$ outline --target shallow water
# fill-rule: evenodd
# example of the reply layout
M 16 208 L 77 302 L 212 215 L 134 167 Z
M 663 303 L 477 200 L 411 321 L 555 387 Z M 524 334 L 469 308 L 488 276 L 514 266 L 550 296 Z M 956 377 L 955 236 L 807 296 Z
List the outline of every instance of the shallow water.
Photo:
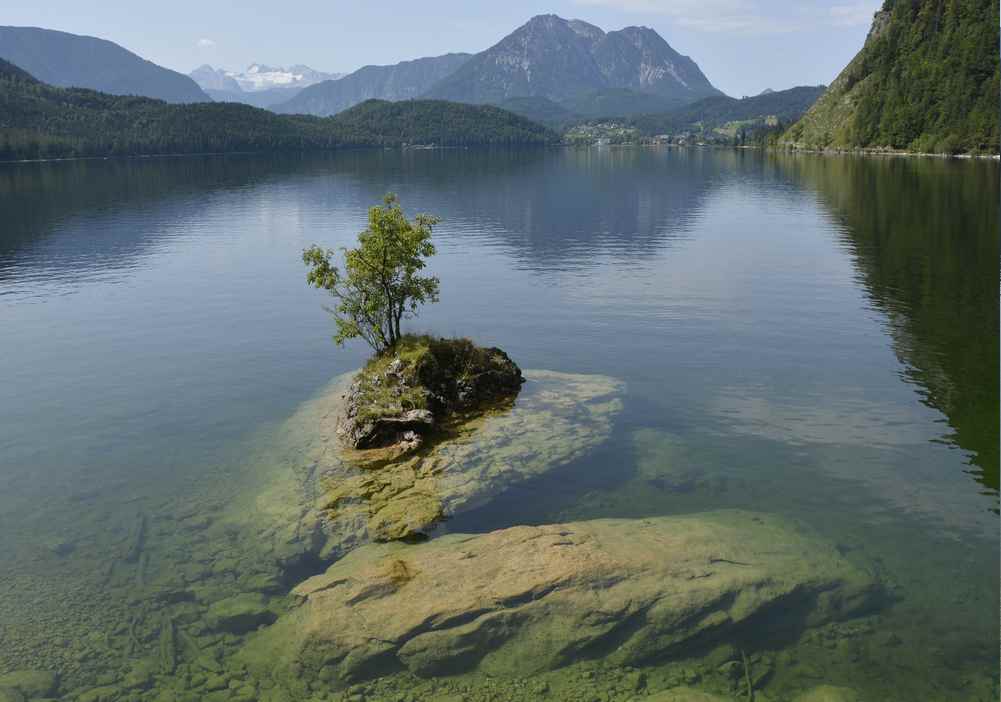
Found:
M 347 245 L 364 224 L 364 209 L 392 189 L 408 209 L 441 215 L 434 270 L 442 279 L 442 302 L 424 313 L 416 328 L 502 346 L 522 367 L 618 377 L 628 388 L 610 438 L 596 450 L 448 522 L 440 531 L 477 532 L 524 523 L 678 514 L 732 507 L 770 512 L 804 522 L 857 561 L 877 565 L 895 601 L 873 616 L 808 632 L 796 642 L 757 642 L 755 664 L 772 669 L 758 696 L 783 701 L 821 682 L 851 686 L 870 700 L 987 700 L 998 694 L 998 357 L 999 168 L 996 163 L 639 149 L 507 151 L 365 152 L 303 158 L 254 156 L 0 165 L 0 381 L 0 673 L 26 668 L 57 670 L 65 699 L 102 685 L 110 699 L 155 699 L 169 691 L 199 698 L 213 672 L 184 657 L 172 666 L 159 658 L 166 611 L 179 635 L 215 656 L 223 674 L 242 638 L 203 630 L 204 601 L 255 590 L 280 612 L 288 587 L 324 564 L 306 561 L 282 570 L 233 514 L 254 515 L 257 496 L 289 459 L 274 452 L 286 420 L 333 377 L 357 367 L 367 355 L 362 346 L 334 347 L 321 295 L 306 288 L 299 252 L 307 244 Z M 632 699 L 624 672 L 584 660 L 536 680 L 508 682 L 471 675 L 427 682 L 395 676 L 365 688 L 368 699 L 466 695 L 470 699 L 582 698 Z M 642 670 L 648 691 L 691 680 L 710 689 L 722 683 L 697 661 L 669 661 Z M 163 601 L 162 591 L 194 586 L 197 600 Z M 124 679 L 146 657 L 154 661 L 149 680 Z M 254 693 L 234 684 L 232 699 Z

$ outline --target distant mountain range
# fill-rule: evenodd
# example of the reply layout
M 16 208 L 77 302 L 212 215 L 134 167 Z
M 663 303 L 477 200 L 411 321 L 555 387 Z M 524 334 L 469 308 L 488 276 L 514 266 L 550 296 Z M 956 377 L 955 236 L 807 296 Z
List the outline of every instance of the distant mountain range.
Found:
M 557 133 L 512 113 L 490 106 L 477 106 L 438 101 L 419 100 L 395 102 L 368 101 L 331 118 L 279 114 L 242 104 L 224 103 L 173 104 L 142 97 L 113 95 L 80 88 L 63 89 L 42 83 L 14 65 L 0 59 L 0 160 L 66 157 L 253 151 L 292 151 L 362 147 L 400 146 L 405 144 L 451 146 L 476 145 L 548 144 L 559 142 Z
M 270 107 L 286 101 L 296 96 L 302 89 L 326 80 L 336 80 L 343 77 L 344 73 L 324 73 L 303 65 L 296 65 L 289 67 L 275 67 L 254 63 L 243 72 L 238 73 L 215 68 L 209 65 L 202 65 L 188 75 L 214 100 L 229 102 L 240 102 L 260 107 Z
M 543 99 L 572 114 L 586 116 L 627 115 L 671 109 L 706 97 L 723 95 L 708 80 L 693 60 L 676 52 L 654 30 L 637 26 L 607 33 L 595 26 L 579 20 L 567 20 L 554 15 L 540 15 L 528 21 L 495 45 L 475 55 L 455 54 L 404 62 L 390 66 L 368 66 L 337 81 L 319 83 L 273 109 L 280 112 L 330 115 L 368 98 L 395 100 L 423 97 L 475 104 L 506 105 L 508 100 Z
M 470 58 L 470 54 L 454 53 L 435 57 L 423 58 L 385 66 L 366 66 L 335 81 L 328 80 L 304 89 L 289 100 L 275 106 L 275 111 L 282 113 L 324 116 L 332 115 L 369 99 L 402 100 L 420 97 L 445 76 L 452 74 Z
M 139 95 L 176 103 L 208 102 L 210 98 L 190 77 L 161 67 L 148 61 L 112 42 L 97 38 L 38 28 L 1 26 L 0 31 L 0 57 L 22 68 L 43 82 L 56 86 L 89 88 L 116 95 Z
M 876 16 L 863 48 L 811 109 L 781 139 L 785 145 L 823 149 L 887 149 L 947 153 L 974 152 L 999 153 L 999 93 L 1001 89 L 1001 61 L 999 57 L 999 6 L 997 0 L 962 0 L 954 3 L 940 0 L 886 0 Z

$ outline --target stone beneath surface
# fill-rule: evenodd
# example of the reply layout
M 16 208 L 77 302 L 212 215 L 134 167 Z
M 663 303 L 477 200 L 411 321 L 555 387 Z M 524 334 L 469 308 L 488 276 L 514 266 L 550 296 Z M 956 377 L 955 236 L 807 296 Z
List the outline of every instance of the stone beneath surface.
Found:
M 267 602 L 264 596 L 254 593 L 246 593 L 215 602 L 208 609 L 207 616 L 209 624 L 217 630 L 235 634 L 242 634 L 253 630 L 261 626 L 275 621 L 276 615 L 267 606 Z
M 374 544 L 359 548 L 294 590 L 301 604 L 274 625 L 256 635 L 239 655 L 254 669 L 293 689 L 321 679 L 336 687 L 406 668 L 419 676 L 444 675 L 475 669 L 492 677 L 523 676 L 560 667 L 585 655 L 602 657 L 614 665 L 638 665 L 710 648 L 736 635 L 767 641 L 779 631 L 795 631 L 869 609 L 879 602 L 882 589 L 870 575 L 847 561 L 832 545 L 779 518 L 740 511 L 723 511 L 696 515 L 629 520 L 600 520 L 542 526 L 520 526 L 481 535 L 447 535 L 420 545 Z
M 377 467 L 357 469 L 348 460 L 328 467 L 322 474 L 322 483 L 327 489 L 323 506 L 328 509 L 328 523 L 335 532 L 341 523 L 350 531 L 363 521 L 367 524 L 367 536 L 378 541 L 395 540 L 421 533 L 445 517 L 483 505 L 510 486 L 528 480 L 585 454 L 610 435 L 612 421 L 621 408 L 622 383 L 609 378 L 536 371 L 527 373 L 528 385 L 513 408 L 480 418 L 458 429 L 452 436 L 413 456 L 395 459 Z
M 858 702 L 859 698 L 858 694 L 853 690 L 849 688 L 826 685 L 821 685 L 799 695 L 795 698 L 794 702 Z
M 681 687 L 658 693 L 643 699 L 647 702 L 731 702 L 732 698 L 717 695 L 686 687 Z
M 227 523 L 252 524 L 256 542 L 269 551 L 282 567 L 294 567 L 298 559 L 333 558 L 369 541 L 400 538 L 426 530 L 442 518 L 483 505 L 512 486 L 541 475 L 587 454 L 607 439 L 622 405 L 624 383 L 605 376 L 566 374 L 547 371 L 525 371 L 527 382 L 512 408 L 480 418 L 456 431 L 452 436 L 412 456 L 378 467 L 360 467 L 350 462 L 336 432 L 352 375 L 340 376 L 314 399 L 306 403 L 280 429 L 259 461 L 268 466 L 267 481 L 252 500 L 234 501 L 227 516 L 216 528 L 224 528 Z
M 26 698 L 31 699 L 55 696 L 59 686 L 59 676 L 55 673 L 47 671 L 29 669 L 16 671 L 0 676 L 0 689 L 16 690 Z

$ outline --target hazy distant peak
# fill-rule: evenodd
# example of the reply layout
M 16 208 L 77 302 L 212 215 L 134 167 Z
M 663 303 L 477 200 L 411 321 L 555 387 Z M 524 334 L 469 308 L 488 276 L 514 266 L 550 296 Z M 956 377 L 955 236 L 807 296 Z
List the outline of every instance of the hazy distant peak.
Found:
M 579 35 L 590 40 L 595 41 L 605 36 L 605 31 L 596 26 L 578 19 L 574 19 L 567 22 L 568 26 L 572 29 Z
M 336 80 L 344 75 L 337 73 L 326 73 L 315 70 L 303 64 L 297 64 L 289 68 L 254 62 L 242 72 L 226 71 L 222 69 L 214 69 L 206 64 L 189 74 L 203 89 L 238 93 L 245 92 L 262 92 L 274 89 L 301 89 L 326 80 Z

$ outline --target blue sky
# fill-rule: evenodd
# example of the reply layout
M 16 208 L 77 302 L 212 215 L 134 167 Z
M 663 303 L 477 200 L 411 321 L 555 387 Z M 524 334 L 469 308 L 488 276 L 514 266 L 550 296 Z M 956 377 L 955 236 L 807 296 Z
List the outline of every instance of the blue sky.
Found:
M 475 52 L 488 47 L 535 14 L 548 13 L 589 21 L 607 30 L 640 24 L 654 28 L 677 50 L 692 57 L 717 87 L 736 97 L 757 93 L 765 88 L 782 89 L 796 85 L 829 83 L 860 48 L 879 0 L 579 0 L 467 2 L 445 0 L 363 2 L 336 0 L 218 2 L 213 0 L 175 0 L 152 3 L 142 0 L 100 0 L 86 4 L 75 0 L 4 0 L 0 13 L 0 24 L 38 26 L 107 38 L 161 65 L 186 73 L 204 62 L 236 70 L 254 62 L 282 65 L 303 63 L 324 71 L 349 71 L 370 63 L 381 64 L 453 51 Z

